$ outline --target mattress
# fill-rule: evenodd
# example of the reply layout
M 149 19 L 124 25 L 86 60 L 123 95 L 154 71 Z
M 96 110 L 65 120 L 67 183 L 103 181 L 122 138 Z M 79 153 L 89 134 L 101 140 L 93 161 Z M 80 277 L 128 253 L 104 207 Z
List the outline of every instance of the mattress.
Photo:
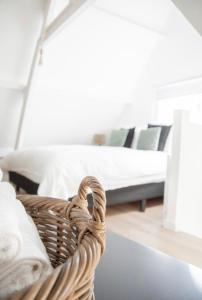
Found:
M 42 196 L 58 197 L 66 199 L 77 194 L 78 187 L 82 179 L 86 176 L 95 176 L 102 183 L 104 190 L 112 190 L 136 185 L 161 182 L 165 181 L 166 176 L 167 158 L 167 154 L 159 151 L 144 151 L 121 147 L 70 145 L 68 146 L 54 146 L 33 148 L 13 152 L 0 161 L 0 166 L 3 171 L 12 171 L 22 175 L 39 184 L 38 194 Z

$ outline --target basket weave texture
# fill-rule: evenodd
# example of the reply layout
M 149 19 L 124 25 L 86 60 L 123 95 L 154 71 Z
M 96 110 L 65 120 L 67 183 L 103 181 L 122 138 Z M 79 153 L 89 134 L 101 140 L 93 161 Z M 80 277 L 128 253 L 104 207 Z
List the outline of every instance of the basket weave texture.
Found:
M 45 246 L 52 265 L 54 269 L 52 273 L 47 279 L 38 281 L 27 289 L 16 293 L 8 298 L 11 300 L 76 300 L 87 300 L 94 299 L 93 286 L 95 269 L 105 248 L 105 214 L 106 204 L 105 193 L 97 179 L 93 177 L 87 177 L 82 180 L 77 196 L 71 202 L 58 199 L 28 195 L 17 196 L 24 206 L 27 212 L 33 219 L 37 227 L 40 236 Z M 92 216 L 88 210 L 87 195 L 89 187 L 91 189 L 93 198 L 93 205 Z

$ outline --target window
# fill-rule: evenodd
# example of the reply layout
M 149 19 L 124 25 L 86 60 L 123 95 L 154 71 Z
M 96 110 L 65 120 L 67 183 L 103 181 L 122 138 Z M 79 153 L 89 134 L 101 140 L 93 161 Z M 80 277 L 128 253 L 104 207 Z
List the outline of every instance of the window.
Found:
M 158 122 L 164 123 L 168 123 L 169 124 L 173 122 L 173 119 L 174 111 L 179 109 L 184 110 L 188 110 L 192 112 L 192 117 L 193 119 L 197 119 L 199 115 L 202 117 L 202 94 L 194 94 L 192 95 L 183 96 L 175 98 L 173 98 L 175 97 L 158 100 L 157 110 L 157 114 Z

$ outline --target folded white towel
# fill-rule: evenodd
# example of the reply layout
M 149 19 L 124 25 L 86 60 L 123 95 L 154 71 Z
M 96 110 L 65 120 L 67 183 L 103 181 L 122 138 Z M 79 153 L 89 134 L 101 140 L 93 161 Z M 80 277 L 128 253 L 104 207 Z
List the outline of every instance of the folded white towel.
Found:
M 25 210 L 20 201 L 16 200 L 15 192 L 9 184 L 4 183 L 0 183 L 0 298 L 4 298 L 16 291 L 23 289 L 36 281 L 50 274 L 52 269 L 49 259 L 44 246 L 40 238 L 36 227 L 31 218 L 27 215 Z
M 15 191 L 13 187 L 9 183 L 5 182 L 0 182 L 0 270 L 4 264 L 6 264 L 12 260 L 19 254 L 22 244 L 22 236 L 19 227 L 19 212 L 21 216 L 19 205 L 16 199 Z M 24 215 L 24 211 L 22 209 L 22 216 Z
M 30 259 L 25 259 L 19 260 L 8 268 L 5 273 L 4 276 L 0 277 L 1 284 L 0 285 L 0 299 L 4 299 L 8 297 L 10 295 L 16 292 L 28 287 L 38 280 L 44 278 L 50 274 L 50 270 L 44 262 L 43 260 L 39 260 L 38 258 L 34 261 L 33 257 Z
M 3 267 L 0 271 L 0 297 L 4 297 L 3 298 L 32 284 L 36 281 L 47 276 L 51 273 L 52 269 L 47 255 L 44 247 L 39 237 L 35 227 L 32 223 L 31 217 L 22 231 L 22 248 L 18 256 L 14 258 L 14 260 Z
M 1 181 L 3 177 L 3 173 L 1 169 L 0 170 L 0 181 Z

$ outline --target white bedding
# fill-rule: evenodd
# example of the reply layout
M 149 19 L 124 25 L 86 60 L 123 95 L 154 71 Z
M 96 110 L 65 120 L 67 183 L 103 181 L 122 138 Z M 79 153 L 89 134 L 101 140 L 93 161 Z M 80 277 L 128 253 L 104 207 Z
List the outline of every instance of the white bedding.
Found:
M 38 195 L 45 196 L 57 197 L 65 199 L 74 196 L 77 192 L 80 183 L 83 177 L 89 175 L 97 177 L 102 184 L 105 190 L 111 190 L 124 187 L 141 184 L 148 183 L 160 182 L 165 180 L 167 160 L 167 154 L 163 152 L 153 151 L 143 151 L 119 147 L 70 145 L 72 146 L 59 146 L 43 147 L 12 152 L 0 162 L 0 166 L 3 171 L 11 171 L 16 172 L 26 177 L 39 184 Z

